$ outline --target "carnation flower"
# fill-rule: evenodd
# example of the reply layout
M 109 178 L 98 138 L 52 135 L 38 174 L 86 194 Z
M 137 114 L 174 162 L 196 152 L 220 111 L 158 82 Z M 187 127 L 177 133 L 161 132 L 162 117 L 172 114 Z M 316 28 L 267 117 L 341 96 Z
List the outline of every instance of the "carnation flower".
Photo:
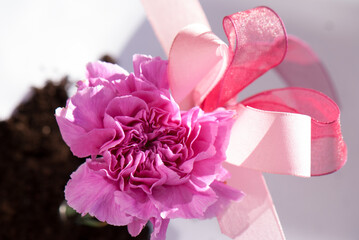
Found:
M 71 207 L 84 215 L 88 213 L 101 221 L 114 225 L 127 225 L 131 235 L 136 236 L 147 222 L 151 221 L 153 225 L 152 239 L 164 239 L 169 219 L 178 218 L 203 218 L 214 217 L 232 200 L 239 200 L 242 195 L 240 191 L 231 188 L 223 182 L 230 176 L 221 163 L 226 159 L 225 152 L 229 139 L 230 132 L 236 112 L 219 108 L 211 113 L 204 113 L 198 106 L 182 112 L 170 94 L 167 76 L 167 61 L 136 54 L 134 58 L 134 73 L 128 73 L 117 65 L 101 62 L 90 63 L 87 67 L 87 79 L 79 82 L 76 94 L 68 100 L 65 108 L 57 108 L 56 117 L 63 138 L 77 157 L 89 157 L 72 175 L 65 189 L 65 197 Z

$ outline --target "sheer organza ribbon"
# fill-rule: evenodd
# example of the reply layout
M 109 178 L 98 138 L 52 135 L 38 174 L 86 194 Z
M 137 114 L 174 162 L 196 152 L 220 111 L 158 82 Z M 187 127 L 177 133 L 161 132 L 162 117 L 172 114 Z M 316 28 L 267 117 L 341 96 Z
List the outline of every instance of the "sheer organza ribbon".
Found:
M 222 232 L 232 238 L 237 239 L 285 239 L 274 206 L 261 172 L 293 175 L 307 177 L 331 173 L 342 167 L 346 160 L 346 147 L 341 134 L 339 118 L 340 112 L 335 102 L 322 93 L 308 88 L 313 88 L 321 91 L 335 99 L 335 92 L 327 73 L 316 56 L 304 43 L 293 37 L 288 38 L 281 20 L 270 8 L 261 7 L 224 17 L 223 26 L 229 42 L 229 47 L 212 32 L 197 1 L 186 0 L 181 3 L 191 8 L 192 14 L 188 14 L 185 20 L 177 19 L 167 13 L 167 9 L 174 9 L 171 1 L 143 1 L 147 13 L 157 34 L 167 36 L 167 41 L 173 41 L 169 54 L 168 74 L 173 96 L 183 110 L 198 104 L 206 111 L 211 111 L 221 106 L 237 110 L 237 118 L 232 130 L 230 142 L 227 152 L 226 166 L 232 176 L 228 184 L 242 190 L 247 195 L 239 202 L 234 202 L 224 211 L 217 216 Z M 284 81 L 290 87 L 263 92 L 237 103 L 235 99 L 238 93 L 252 82 L 271 68 L 275 68 Z M 166 19 L 167 28 L 172 28 L 171 33 L 179 31 L 176 37 L 167 35 L 161 23 Z M 162 42 L 164 48 L 168 50 L 168 42 Z M 180 30 L 187 23 L 202 23 L 190 25 Z M 158 9 L 162 9 L 163 13 L 158 14 Z

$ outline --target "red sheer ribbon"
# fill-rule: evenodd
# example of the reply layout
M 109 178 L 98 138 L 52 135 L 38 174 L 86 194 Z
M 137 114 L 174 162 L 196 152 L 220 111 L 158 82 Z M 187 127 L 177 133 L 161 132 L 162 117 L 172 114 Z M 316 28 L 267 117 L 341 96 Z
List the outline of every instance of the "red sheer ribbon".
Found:
M 287 41 L 285 29 L 280 18 L 271 9 L 264 7 L 258 8 L 238 13 L 225 17 L 223 21 L 223 26 L 229 42 L 229 53 L 231 60 L 229 65 L 221 81 L 209 94 L 206 98 L 201 107 L 206 111 L 211 111 L 218 107 L 225 105 L 228 101 L 234 97 L 243 89 L 264 73 L 279 64 L 283 59 L 285 55 L 287 47 Z
M 288 88 L 272 90 L 260 93 L 239 103 L 232 102 L 240 91 L 268 70 L 277 66 L 284 59 L 287 49 L 287 39 L 284 27 L 279 17 L 270 8 L 261 7 L 224 17 L 223 25 L 229 41 L 229 47 L 209 30 L 208 26 L 192 25 L 179 32 L 172 45 L 169 55 L 168 75 L 173 96 L 183 109 L 199 104 L 206 111 L 211 111 L 220 106 L 237 110 L 237 117 L 232 132 L 227 154 L 226 167 L 233 176 L 227 183 L 245 192 L 246 196 L 239 202 L 234 202 L 224 211 L 217 216 L 222 232 L 227 235 L 238 240 L 253 239 L 285 239 L 274 206 L 261 172 L 296 175 L 306 177 L 327 174 L 337 170 L 346 162 L 346 146 L 342 138 L 339 119 L 339 107 L 329 98 L 318 91 L 301 88 Z M 335 94 L 329 78 L 319 61 L 305 45 L 295 39 L 290 38 L 288 54 L 282 65 L 276 68 L 278 72 L 289 86 L 297 85 L 317 88 L 333 97 Z M 309 80 L 301 79 L 308 76 L 302 70 L 310 71 Z M 319 79 L 318 84 L 311 82 Z

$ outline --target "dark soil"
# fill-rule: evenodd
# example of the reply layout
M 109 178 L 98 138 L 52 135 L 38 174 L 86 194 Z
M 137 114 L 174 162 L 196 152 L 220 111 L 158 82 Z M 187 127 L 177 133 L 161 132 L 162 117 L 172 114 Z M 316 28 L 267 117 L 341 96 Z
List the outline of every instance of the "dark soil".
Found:
M 104 239 L 108 240 L 149 239 L 149 230 L 147 226 L 138 237 L 132 238 L 128 233 L 126 227 L 107 226 L 96 228 L 78 224 L 72 220 L 64 221 L 59 218 L 59 207 L 64 199 L 64 187 L 70 175 L 84 160 L 74 157 L 70 151 L 68 146 L 63 142 L 53 113 L 58 106 L 65 106 L 67 97 L 66 89 L 69 81 L 65 78 L 57 83 L 48 81 L 43 89 L 34 88 L 30 97 L 16 108 L 10 119 L 0 122 L 0 234 L 0 239 L 14 239 L 19 240 L 26 239 L 47 240 L 64 239 L 68 240 L 75 239 Z M 106 58 L 103 60 L 111 60 Z

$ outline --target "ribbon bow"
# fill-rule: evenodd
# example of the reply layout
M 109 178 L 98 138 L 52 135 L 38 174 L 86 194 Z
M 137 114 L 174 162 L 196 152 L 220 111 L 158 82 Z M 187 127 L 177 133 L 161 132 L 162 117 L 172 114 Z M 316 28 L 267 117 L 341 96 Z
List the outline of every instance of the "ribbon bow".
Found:
M 346 161 L 346 147 L 341 134 L 339 117 L 340 113 L 337 104 L 324 94 L 312 89 L 293 87 L 298 86 L 318 89 L 335 99 L 335 94 L 329 78 L 318 59 L 305 44 L 293 37 L 287 37 L 282 21 L 274 11 L 264 6 L 224 17 L 223 26 L 229 42 L 228 46 L 211 31 L 204 14 L 197 1 L 187 0 L 175 7 L 169 3 L 159 0 L 157 3 L 167 10 L 158 17 L 156 4 L 143 1 L 146 10 L 150 20 L 165 49 L 169 54 L 168 76 L 173 97 L 183 110 L 197 105 L 207 112 L 221 107 L 237 110 L 237 118 L 232 130 L 230 142 L 227 152 L 226 168 L 230 171 L 232 176 L 228 184 L 245 192 L 246 196 L 239 202 L 233 202 L 221 215 L 217 216 L 222 232 L 232 238 L 239 239 L 275 239 L 285 239 L 274 206 L 261 172 L 292 175 L 306 177 L 328 174 L 340 169 Z M 265 91 L 240 102 L 236 101 L 236 95 L 247 86 L 267 71 L 274 68 L 289 87 Z M 172 25 L 159 20 L 166 15 L 171 16 L 171 11 L 191 9 L 184 18 Z M 171 48 L 168 47 L 174 32 L 185 26 L 174 38 Z M 202 24 L 186 25 L 197 21 Z M 178 6 L 187 6 L 182 9 Z

